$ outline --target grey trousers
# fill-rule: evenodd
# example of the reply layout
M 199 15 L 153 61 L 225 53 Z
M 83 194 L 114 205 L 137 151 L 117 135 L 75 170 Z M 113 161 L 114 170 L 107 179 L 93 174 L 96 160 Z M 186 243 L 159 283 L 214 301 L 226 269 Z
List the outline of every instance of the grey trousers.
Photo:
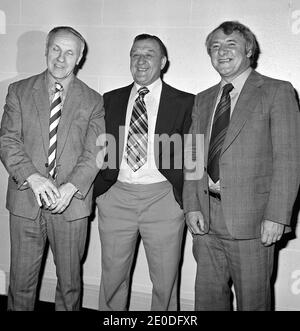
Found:
M 99 310 L 125 310 L 128 296 L 131 268 L 138 236 L 140 234 L 144 246 L 150 273 L 150 278 L 153 284 L 151 310 L 177 310 L 177 281 L 184 224 L 183 212 L 175 200 L 171 184 L 167 182 L 145 185 L 128 184 L 117 182 L 103 195 L 97 198 L 97 202 L 99 213 L 99 227 L 101 243 L 102 267 L 99 306 Z
M 245 240 L 237 240 L 231 237 L 227 230 L 224 219 L 220 202 L 216 199 L 211 197 L 211 229 L 209 233 L 203 236 L 197 235 L 193 235 L 193 253 L 197 263 L 197 270 L 195 288 L 195 310 L 199 311 L 226 310 L 231 310 L 231 292 L 229 284 L 230 279 L 232 280 L 236 296 L 237 309 L 250 311 L 259 310 L 270 310 L 271 298 L 271 294 L 270 279 L 273 271 L 274 245 L 267 247 L 263 246 L 260 238 Z
M 81 260 L 83 256 L 85 246 L 87 230 L 87 218 L 85 218 L 69 222 L 64 221 L 61 215 L 53 215 L 47 211 L 40 211 L 36 220 L 25 219 L 11 214 L 10 219 L 11 253 L 10 280 L 8 294 L 8 310 L 18 310 L 20 311 L 33 310 L 36 297 L 36 291 L 41 264 L 47 238 L 53 254 L 54 262 L 56 266 L 57 282 L 55 301 L 55 309 L 64 311 L 69 310 L 79 310 L 80 306 L 81 286 Z

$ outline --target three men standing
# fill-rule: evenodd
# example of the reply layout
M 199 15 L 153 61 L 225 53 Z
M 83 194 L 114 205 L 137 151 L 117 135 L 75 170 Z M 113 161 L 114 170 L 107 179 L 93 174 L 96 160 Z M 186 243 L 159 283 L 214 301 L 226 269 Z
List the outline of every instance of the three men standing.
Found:
M 0 157 L 10 175 L 7 196 L 7 207 L 10 212 L 11 262 L 8 310 L 33 310 L 39 271 L 46 240 L 50 242 L 58 277 L 55 302 L 57 310 L 79 310 L 81 288 L 80 265 L 86 238 L 87 218 L 91 212 L 92 184 L 98 171 L 96 159 L 100 150 L 95 141 L 105 131 L 116 139 L 116 167 L 103 168 L 96 178 L 94 191 L 99 211 L 99 227 L 102 249 L 102 273 L 100 295 L 100 310 L 125 310 L 127 305 L 131 268 L 138 236 L 142 237 L 153 287 L 151 310 L 177 310 L 177 281 L 184 222 L 182 207 L 183 163 L 183 142 L 192 122 L 191 135 L 204 134 L 204 177 L 185 181 L 183 202 L 187 226 L 193 234 L 193 250 L 197 265 L 195 296 L 195 310 L 230 310 L 230 279 L 234 286 L 239 310 L 270 310 L 270 279 L 273 271 L 274 245 L 288 229 L 293 205 L 300 182 L 300 135 L 299 112 L 293 88 L 290 83 L 266 77 L 253 70 L 258 53 L 258 46 L 254 34 L 245 26 L 237 22 L 224 22 L 208 35 L 206 45 L 213 66 L 222 78 L 220 83 L 197 95 L 194 104 L 194 95 L 174 89 L 161 80 L 161 75 L 168 61 L 166 47 L 158 37 L 146 34 L 138 35 L 134 40 L 130 53 L 130 67 L 134 84 L 104 94 L 105 118 L 101 96 L 75 77 L 74 70 L 81 60 L 86 42 L 77 31 L 69 27 L 58 27 L 49 32 L 46 49 L 47 71 L 10 85 L 1 125 L 0 138 Z M 181 138 L 179 146 L 170 142 L 174 136 Z

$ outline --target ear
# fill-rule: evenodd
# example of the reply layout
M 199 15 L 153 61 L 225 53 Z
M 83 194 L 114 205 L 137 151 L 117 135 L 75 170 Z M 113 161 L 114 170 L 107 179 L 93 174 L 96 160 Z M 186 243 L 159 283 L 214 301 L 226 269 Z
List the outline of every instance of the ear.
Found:
M 167 60 L 166 56 L 163 56 L 161 59 L 161 70 L 163 70 L 167 62 Z
M 76 65 L 80 65 L 79 64 L 82 58 L 82 53 L 76 62 Z
M 79 64 L 83 56 L 83 50 L 82 48 L 80 55 L 77 60 L 76 63 L 76 65 L 80 65 Z
M 86 45 L 81 42 L 80 47 L 80 54 L 76 62 L 76 65 L 80 65 L 79 64 L 82 59 Z

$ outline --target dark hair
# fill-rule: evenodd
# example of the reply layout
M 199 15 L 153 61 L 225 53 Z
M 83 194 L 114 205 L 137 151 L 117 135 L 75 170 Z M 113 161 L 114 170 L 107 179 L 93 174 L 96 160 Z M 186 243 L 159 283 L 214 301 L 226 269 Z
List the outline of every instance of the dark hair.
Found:
M 159 37 L 158 37 L 154 35 L 146 34 L 145 33 L 143 34 L 137 35 L 134 39 L 133 43 L 134 43 L 141 40 L 145 40 L 149 39 L 154 40 L 159 44 L 160 50 L 163 56 L 165 56 L 167 59 L 168 61 L 168 55 L 166 47 Z
M 249 28 L 242 24 L 237 21 L 226 21 L 221 24 L 216 28 L 207 36 L 205 44 L 206 45 L 208 54 L 210 55 L 210 47 L 211 41 L 216 31 L 221 30 L 227 35 L 229 35 L 235 31 L 238 31 L 244 38 L 246 42 L 246 49 L 247 51 L 251 50 L 250 63 L 252 67 L 256 67 L 260 51 L 258 43 L 256 38 L 254 34 Z
M 73 28 L 69 26 L 58 26 L 54 28 L 48 33 L 46 43 L 46 49 L 48 49 L 50 40 L 55 34 L 61 31 L 65 31 L 70 33 L 76 36 L 82 43 L 82 51 L 83 49 L 83 52 L 86 47 L 86 42 L 83 36 L 77 31 Z

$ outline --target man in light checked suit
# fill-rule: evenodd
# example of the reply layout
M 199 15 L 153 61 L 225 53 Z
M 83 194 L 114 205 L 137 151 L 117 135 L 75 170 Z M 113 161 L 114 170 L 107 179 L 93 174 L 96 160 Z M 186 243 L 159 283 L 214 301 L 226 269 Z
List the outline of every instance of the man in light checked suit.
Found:
M 42 73 L 14 83 L 10 85 L 2 118 L 0 136 L 0 156 L 9 174 L 7 197 L 7 207 L 10 213 L 11 257 L 10 280 L 8 295 L 8 310 L 33 310 L 35 301 L 39 272 L 46 241 L 49 240 L 54 259 L 58 281 L 56 289 L 55 310 L 76 310 L 80 309 L 81 285 L 81 261 L 84 251 L 87 229 L 87 219 L 91 212 L 92 196 L 92 184 L 99 169 L 96 162 L 100 146 L 96 146 L 97 137 L 105 131 L 104 114 L 102 97 L 75 76 L 74 71 L 81 61 L 85 46 L 85 40 L 77 31 L 70 27 L 56 27 L 49 32 L 46 45 L 47 70 Z M 50 111 L 57 82 L 64 88 L 61 95 L 62 107 L 56 137 L 56 162 L 54 179 L 51 175 L 48 155 L 51 138 L 49 133 Z
M 270 280 L 273 268 L 274 245 L 289 228 L 292 209 L 298 191 L 300 176 L 299 156 L 300 148 L 300 135 L 299 112 L 293 88 L 290 83 L 264 76 L 253 70 L 258 53 L 258 46 L 254 34 L 245 26 L 237 22 L 224 22 L 209 34 L 206 41 L 207 50 L 213 66 L 222 78 L 220 83 L 198 94 L 195 100 L 192 118 L 191 134 L 204 134 L 204 173 L 202 177 L 184 181 L 183 199 L 187 225 L 193 236 L 193 251 L 197 264 L 197 273 L 195 287 L 195 310 L 229 310 L 231 293 L 228 283 L 232 280 L 236 296 L 238 310 L 269 310 L 271 295 Z M 210 170 L 209 153 L 212 142 L 214 118 L 223 88 L 228 83 L 233 84 L 230 94 L 230 120 L 221 147 L 217 165 L 218 178 L 214 180 Z

